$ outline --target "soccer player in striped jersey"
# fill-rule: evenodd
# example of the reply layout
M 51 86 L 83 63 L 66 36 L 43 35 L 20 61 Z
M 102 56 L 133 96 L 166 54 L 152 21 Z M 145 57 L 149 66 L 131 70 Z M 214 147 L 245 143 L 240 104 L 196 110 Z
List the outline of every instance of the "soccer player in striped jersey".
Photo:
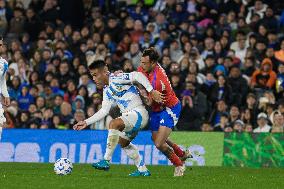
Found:
M 110 167 L 109 163 L 117 144 L 119 143 L 130 159 L 134 160 L 138 170 L 130 174 L 130 176 L 150 176 L 150 173 L 146 167 L 140 155 L 137 147 L 130 142 L 138 135 L 138 131 L 146 126 L 149 117 L 148 113 L 143 104 L 138 92 L 138 89 L 132 83 L 137 82 L 145 87 L 146 90 L 150 93 L 152 98 L 158 102 L 162 102 L 163 98 L 162 94 L 154 89 L 146 77 L 141 73 L 137 72 L 114 74 L 110 74 L 107 67 L 103 61 L 99 60 L 94 62 L 88 67 L 96 84 L 98 89 L 103 89 L 103 98 L 102 107 L 99 111 L 89 118 L 74 125 L 74 130 L 79 130 L 83 129 L 108 115 L 112 104 L 117 104 L 121 111 L 122 116 L 112 120 L 109 125 L 109 129 L 106 150 L 103 160 L 93 164 L 96 169 L 104 170 L 108 170 Z
M 3 101 L 5 106 L 9 106 L 10 102 L 9 94 L 8 94 L 6 82 L 6 75 L 8 68 L 8 62 L 4 59 L 1 56 L 0 59 L 0 86 L 1 98 L 3 95 L 4 99 Z M 5 124 L 6 120 L 5 116 L 4 115 L 4 110 L 1 103 L 0 104 L 0 142 L 2 137 L 2 133 L 3 125 Z M 3 51 L 4 46 L 4 42 L 2 37 L 0 37 L 0 53 L 4 52 Z

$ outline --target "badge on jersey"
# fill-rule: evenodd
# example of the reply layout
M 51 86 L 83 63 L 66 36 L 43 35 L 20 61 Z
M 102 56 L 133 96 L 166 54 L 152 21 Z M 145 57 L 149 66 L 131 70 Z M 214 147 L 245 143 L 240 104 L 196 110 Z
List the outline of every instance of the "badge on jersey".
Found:
M 130 78 L 129 74 L 124 74 L 124 79 L 126 80 L 130 80 Z
M 116 89 L 119 91 L 122 91 L 122 86 L 120 85 L 116 85 Z

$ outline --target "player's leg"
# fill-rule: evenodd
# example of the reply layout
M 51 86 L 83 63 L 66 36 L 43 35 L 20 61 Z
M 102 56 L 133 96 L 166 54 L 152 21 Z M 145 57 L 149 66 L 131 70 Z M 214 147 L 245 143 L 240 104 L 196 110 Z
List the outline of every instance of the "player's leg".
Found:
M 6 119 L 4 115 L 4 108 L 3 110 L 1 103 L 0 106 L 0 140 L 1 142 L 3 128 L 4 124 L 6 121 Z
M 185 152 L 176 144 L 169 139 L 167 139 L 166 142 L 171 148 L 172 146 L 172 148 L 177 156 L 182 157 L 184 156 Z
M 120 131 L 121 131 L 125 128 L 123 120 L 121 118 L 117 118 L 113 120 L 112 120 L 109 125 L 109 130 L 108 134 L 107 145 L 106 152 L 103 159 L 110 160 L 117 144 L 118 144 Z
M 166 142 L 172 130 L 171 128 L 174 126 L 174 121 L 172 117 L 167 111 L 162 111 L 164 112 L 153 112 L 151 113 L 150 122 L 150 128 L 152 131 L 152 140 L 153 140 L 156 147 L 165 154 L 165 155 L 175 166 L 179 166 L 183 164 L 182 163 L 179 158 L 174 152 L 173 150 Z M 161 126 L 159 125 L 164 124 L 168 126 Z
M 174 151 L 177 156 L 183 161 L 184 161 L 189 158 L 192 158 L 193 157 L 191 151 L 187 149 L 186 151 L 185 149 L 185 151 L 181 149 L 178 145 L 168 138 L 166 141 L 166 142 Z
M 185 166 L 183 162 L 175 153 L 173 150 L 166 142 L 171 132 L 171 129 L 165 126 L 160 126 L 158 132 L 152 132 L 152 137 L 154 141 L 156 147 L 172 162 L 175 167 L 174 176 L 183 176 L 185 170 Z
M 105 156 L 104 154 L 104 159 L 98 162 L 93 164 L 92 166 L 97 169 L 102 170 L 108 170 L 110 167 L 109 163 L 112 157 L 114 151 L 118 143 L 119 139 L 120 131 L 124 130 L 125 127 L 124 122 L 121 118 L 117 118 L 115 119 L 114 119 L 110 122 L 109 127 L 107 142 Z
M 137 135 L 139 130 L 143 129 L 146 125 L 148 121 L 149 118 L 147 110 L 143 107 L 139 107 L 132 111 L 124 114 L 122 114 L 121 118 L 123 119 L 125 124 L 125 128 L 124 132 L 121 133 L 120 138 L 120 142 L 119 142 L 122 148 L 129 158 L 133 160 L 137 168 L 137 170 L 129 175 L 130 176 L 149 176 L 151 175 L 147 168 L 146 167 L 137 147 L 133 144 L 131 142 Z
M 173 121 L 172 122 L 168 124 L 172 126 L 172 129 L 175 126 L 178 121 L 180 115 L 181 109 L 181 105 L 179 102 L 175 107 L 171 108 L 166 108 L 166 110 L 163 114 L 163 117 L 164 115 L 165 119 L 169 119 Z M 188 158 L 192 158 L 192 155 L 190 151 L 188 150 L 184 151 L 175 143 L 168 138 L 166 142 L 170 147 L 172 147 L 176 155 L 183 161 L 184 161 Z
M 160 126 L 157 132 L 152 132 L 152 136 L 154 143 L 158 150 L 159 149 L 176 167 L 184 165 L 183 164 L 183 163 L 179 158 L 174 152 L 174 151 L 166 142 L 172 130 L 169 128 L 165 126 Z
M 131 176 L 149 176 L 151 175 L 146 166 L 141 156 L 137 147 L 124 137 L 120 137 L 119 142 L 120 145 L 123 150 L 127 155 L 129 158 L 133 160 L 135 165 L 136 165 L 137 169 L 138 170 L 132 173 L 128 175 Z
M 171 161 L 176 168 L 175 167 L 175 172 L 174 176 L 182 176 L 184 171 L 185 171 L 185 167 L 183 163 L 173 150 L 166 142 L 172 130 L 176 124 L 181 110 L 181 105 L 180 103 L 175 106 L 175 107 L 171 108 L 167 108 L 163 111 L 159 113 L 152 114 L 151 117 L 152 121 L 151 119 L 152 138 L 154 142 L 156 147 L 162 152 L 164 153 L 167 158 Z

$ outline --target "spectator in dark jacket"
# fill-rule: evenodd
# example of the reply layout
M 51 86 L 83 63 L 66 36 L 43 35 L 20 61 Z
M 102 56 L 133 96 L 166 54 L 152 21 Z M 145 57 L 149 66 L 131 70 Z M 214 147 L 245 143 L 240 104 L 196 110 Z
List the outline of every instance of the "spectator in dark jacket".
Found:
M 277 30 L 279 26 L 277 19 L 275 17 L 273 9 L 270 7 L 268 7 L 265 12 L 265 16 L 264 17 L 260 22 L 266 25 L 269 29 L 269 30 L 273 31 L 277 31 Z
M 229 76 L 227 82 L 228 80 L 228 86 L 229 84 L 232 88 L 232 103 L 240 106 L 245 102 L 245 98 L 248 92 L 248 84 L 246 80 L 242 76 L 239 67 L 235 66 L 231 68 Z
M 29 34 L 30 38 L 31 41 L 35 41 L 37 39 L 38 35 L 40 32 L 42 28 L 42 23 L 41 19 L 37 16 L 32 8 L 30 8 L 26 10 L 26 19 L 24 27 L 27 33 Z
M 226 104 L 230 104 L 232 101 L 232 89 L 230 85 L 227 82 L 224 76 L 223 75 L 219 75 L 216 84 L 214 84 L 210 97 L 211 102 L 214 104 L 218 101 L 222 99 L 225 100 Z
M 43 21 L 44 22 L 50 22 L 55 24 L 58 19 L 59 21 L 59 10 L 57 9 L 57 5 L 56 1 L 48 0 L 46 0 L 44 4 L 43 8 L 39 14 Z
M 185 89 L 182 94 L 182 105 L 183 107 L 177 128 L 180 130 L 201 130 L 202 121 L 204 120 L 204 117 L 208 109 L 206 99 L 206 97 L 202 92 L 198 91 L 193 83 L 187 82 L 186 85 Z

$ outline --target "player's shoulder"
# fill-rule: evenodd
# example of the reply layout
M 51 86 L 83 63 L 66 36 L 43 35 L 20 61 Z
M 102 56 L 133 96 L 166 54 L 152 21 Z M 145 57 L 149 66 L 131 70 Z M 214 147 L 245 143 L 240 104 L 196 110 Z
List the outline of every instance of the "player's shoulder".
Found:
M 137 69 L 137 72 L 144 72 L 142 67 L 140 65 Z
M 130 80 L 130 77 L 131 73 L 130 73 L 120 72 L 122 73 L 113 74 L 115 73 L 110 74 L 110 81 L 111 83 L 114 82 L 121 80 Z
M 8 65 L 8 63 L 4 58 L 0 57 L 0 62 L 1 64 L 5 64 Z
M 107 85 L 103 87 L 103 91 L 104 93 L 108 91 L 109 90 L 109 86 Z
M 163 67 L 159 64 L 157 64 L 157 68 L 159 73 L 162 75 L 167 76 L 167 75 Z
M 113 99 L 111 95 L 111 92 L 109 86 L 105 86 L 103 89 L 103 100 L 106 99 L 110 100 Z

